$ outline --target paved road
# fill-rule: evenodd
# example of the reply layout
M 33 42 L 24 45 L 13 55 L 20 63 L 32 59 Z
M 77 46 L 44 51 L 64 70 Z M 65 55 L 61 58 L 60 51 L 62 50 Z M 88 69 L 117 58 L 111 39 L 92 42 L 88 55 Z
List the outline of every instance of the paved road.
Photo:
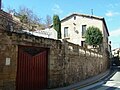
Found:
M 80 90 L 120 90 L 120 67 L 114 67 L 114 69 L 116 72 L 114 75 L 109 78 L 107 78 L 102 81 L 89 86 L 81 89 L 77 89 Z

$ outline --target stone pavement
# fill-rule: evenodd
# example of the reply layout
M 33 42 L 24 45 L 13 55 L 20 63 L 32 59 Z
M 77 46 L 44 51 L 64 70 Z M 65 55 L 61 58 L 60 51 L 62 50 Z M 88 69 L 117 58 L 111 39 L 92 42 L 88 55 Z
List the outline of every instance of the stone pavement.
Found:
M 114 70 L 109 71 L 111 70 L 107 70 L 107 71 L 98 75 L 87 79 L 82 81 L 75 84 L 73 84 L 69 86 L 60 88 L 52 89 L 53 90 L 75 90 L 79 89 L 82 90 L 79 88 L 81 88 L 91 85 L 100 81 L 101 81 L 109 76 L 109 77 L 116 72 L 112 71 Z

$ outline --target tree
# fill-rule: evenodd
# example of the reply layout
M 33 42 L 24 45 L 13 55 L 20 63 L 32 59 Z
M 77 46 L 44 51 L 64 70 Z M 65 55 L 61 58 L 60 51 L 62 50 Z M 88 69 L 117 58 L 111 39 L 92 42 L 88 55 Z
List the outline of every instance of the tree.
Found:
M 52 20 L 50 16 L 48 15 L 47 14 L 45 21 L 45 27 L 48 28 L 49 28 L 52 23 Z
M 15 9 L 11 9 L 9 6 L 8 11 L 10 14 L 11 12 L 14 13 L 14 16 L 18 17 L 22 23 L 26 24 L 30 25 L 29 26 L 33 24 L 37 24 L 37 25 L 41 24 L 41 18 L 39 18 L 35 13 L 34 15 L 33 11 L 26 7 L 19 7 L 19 11 L 18 9 L 17 13 Z
M 13 13 L 11 14 L 15 13 L 15 9 L 14 9 L 10 6 L 7 7 L 7 11 L 9 14 Z
M 101 44 L 103 40 L 102 33 L 99 28 L 93 26 L 88 28 L 87 29 L 87 30 L 85 34 L 85 38 L 86 38 L 85 42 L 89 45 L 92 45 L 94 47 L 98 47 L 96 46 Z
M 61 39 L 61 22 L 58 15 L 54 15 L 53 18 L 53 28 L 57 31 L 57 35 L 58 39 Z
M 44 24 L 40 21 L 42 20 L 38 15 L 34 14 L 34 12 L 30 9 L 26 7 L 19 7 L 19 10 L 18 8 L 17 13 L 15 9 L 8 8 L 8 12 L 10 12 L 14 13 L 14 16 L 18 17 L 20 20 L 22 24 L 26 25 L 25 29 L 27 26 L 28 29 L 32 29 L 32 27 L 37 27 L 37 29 L 44 29 Z
M 40 24 L 41 26 L 41 18 L 40 18 L 36 15 L 34 13 L 33 20 L 31 20 L 33 24 Z
M 28 23 L 28 19 L 27 15 L 23 14 L 25 15 L 20 15 L 19 17 L 21 22 L 27 24 Z
M 41 18 L 40 18 L 35 14 L 34 14 L 32 10 L 26 7 L 20 7 L 18 13 L 18 14 L 22 16 L 26 15 L 27 19 L 28 19 L 28 23 L 31 24 L 40 24 L 40 22 Z

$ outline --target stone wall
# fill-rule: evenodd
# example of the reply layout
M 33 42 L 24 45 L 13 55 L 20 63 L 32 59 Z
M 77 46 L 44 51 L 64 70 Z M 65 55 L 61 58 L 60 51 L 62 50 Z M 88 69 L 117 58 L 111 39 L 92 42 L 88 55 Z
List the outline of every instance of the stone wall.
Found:
M 99 74 L 102 72 L 106 71 L 109 67 L 109 62 L 107 57 L 108 57 L 105 53 L 103 54 L 97 53 L 93 51 L 89 50 L 74 44 L 70 43 L 66 41 L 64 41 L 58 44 L 59 43 L 57 43 L 53 45 L 54 47 L 50 49 L 51 51 L 51 55 L 49 56 L 53 57 L 49 60 L 51 60 L 50 67 L 50 73 L 51 79 L 50 77 L 50 82 L 49 86 L 52 87 L 57 87 L 66 86 L 75 83 L 80 82 L 80 81 Z M 57 45 L 60 45 L 56 47 L 58 48 L 55 48 L 56 44 Z
M 105 54 L 103 55 L 99 53 L 97 53 L 73 44 L 63 40 L 64 41 L 49 39 L 35 36 L 24 33 L 22 33 L 12 32 L 0 29 L 0 90 L 15 90 L 16 86 L 15 87 L 17 69 L 17 65 L 18 49 L 18 45 L 31 46 L 33 46 L 47 48 L 49 49 L 48 54 L 48 87 L 46 88 L 51 88 L 60 87 L 75 83 L 80 82 L 80 81 L 96 75 L 107 70 L 108 66 L 108 61 L 105 55 L 107 54 Z M 9 65 L 9 60 L 7 59 L 10 59 L 10 63 Z
M 0 90 L 14 90 L 15 86 L 16 75 L 17 67 L 17 45 L 12 45 L 12 43 L 9 36 L 6 35 L 6 33 L 0 33 Z M 7 63 L 7 59 L 10 59 L 10 66 L 9 63 Z

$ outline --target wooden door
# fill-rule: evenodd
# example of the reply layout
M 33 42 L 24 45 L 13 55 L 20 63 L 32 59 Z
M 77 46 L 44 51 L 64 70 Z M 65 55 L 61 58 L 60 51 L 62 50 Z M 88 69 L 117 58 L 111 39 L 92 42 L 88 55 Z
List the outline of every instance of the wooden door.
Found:
M 36 90 L 45 89 L 47 86 L 47 51 L 48 50 L 34 47 L 27 47 L 19 46 L 18 58 L 17 69 L 16 87 L 17 90 Z

